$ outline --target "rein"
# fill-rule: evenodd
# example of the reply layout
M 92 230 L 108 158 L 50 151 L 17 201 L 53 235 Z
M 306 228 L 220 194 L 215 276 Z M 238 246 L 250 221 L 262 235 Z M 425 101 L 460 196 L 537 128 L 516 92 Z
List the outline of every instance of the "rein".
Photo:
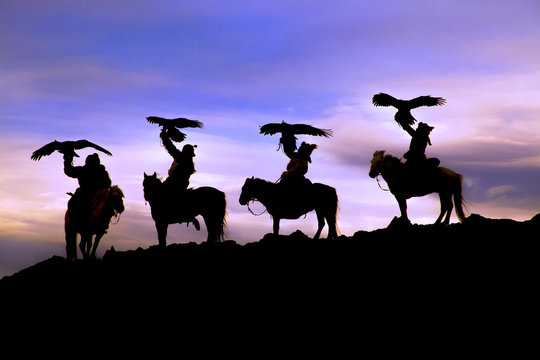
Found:
M 115 225 L 119 223 L 121 215 L 121 213 L 120 213 L 116 211 L 115 210 L 115 215 L 113 216 L 116 220 L 115 222 L 111 221 L 112 224 Z
M 379 176 L 378 174 L 376 178 L 377 182 L 377 183 L 380 189 L 384 191 L 389 191 L 389 189 L 385 189 L 381 186 Z
M 264 211 L 258 214 L 254 213 L 251 209 L 249 205 L 249 204 L 250 200 L 251 202 L 255 202 L 255 200 L 254 199 L 250 199 L 247 203 L 248 210 L 255 216 L 260 216 L 264 214 L 264 213 L 268 211 L 267 210 L 266 207 Z

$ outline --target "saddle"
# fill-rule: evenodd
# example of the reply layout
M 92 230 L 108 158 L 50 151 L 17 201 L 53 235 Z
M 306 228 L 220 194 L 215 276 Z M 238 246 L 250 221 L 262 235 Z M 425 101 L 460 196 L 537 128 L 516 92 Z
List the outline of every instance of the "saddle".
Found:
M 282 178 L 278 185 L 280 186 L 279 191 L 283 194 L 285 199 L 291 200 L 297 202 L 306 202 L 310 200 L 312 182 L 308 179 L 304 177 L 294 176 Z
M 436 158 L 427 158 L 422 160 L 413 160 L 415 161 L 408 160 L 405 164 L 404 168 L 410 181 L 414 183 L 421 183 L 436 175 L 440 164 L 440 160 Z
M 124 197 L 123 193 L 117 185 L 116 185 L 105 188 L 96 193 L 92 199 L 91 208 L 90 221 L 98 220 L 101 215 L 107 204 L 112 197 L 122 198 Z
M 173 183 L 164 182 L 164 185 L 166 185 L 170 195 L 173 198 L 182 205 L 175 210 L 180 211 L 181 218 L 185 221 L 188 227 L 191 222 L 197 231 L 201 230 L 199 222 L 196 217 L 193 217 L 190 210 L 195 204 L 193 203 L 194 199 L 194 188 L 184 188 L 177 186 Z
M 111 197 L 117 197 L 122 198 L 124 197 L 123 193 L 118 186 L 114 185 L 100 190 L 91 197 L 85 194 L 84 195 L 79 192 L 71 193 L 67 193 L 73 197 L 68 203 L 68 215 L 71 223 L 80 228 L 81 227 L 85 228 L 89 226 L 102 218 L 103 213 Z M 103 220 L 102 226 L 107 230 L 108 226 L 108 218 Z

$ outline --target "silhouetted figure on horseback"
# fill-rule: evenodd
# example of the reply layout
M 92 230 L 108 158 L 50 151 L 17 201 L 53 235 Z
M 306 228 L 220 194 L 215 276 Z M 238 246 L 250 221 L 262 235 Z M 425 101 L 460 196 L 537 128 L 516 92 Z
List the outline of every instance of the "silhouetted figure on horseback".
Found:
M 75 141 L 54 141 L 33 152 L 31 159 L 36 161 L 57 151 L 63 155 L 64 165 L 64 172 L 67 176 L 78 179 L 79 186 L 73 194 L 67 193 L 73 196 L 68 202 L 68 208 L 65 215 L 66 256 L 68 260 L 74 261 L 77 257 L 77 234 L 81 234 L 81 241 L 79 247 L 85 259 L 95 258 L 97 248 L 100 240 L 107 231 L 112 217 L 117 216 L 125 210 L 123 200 L 124 194 L 118 186 L 111 186 L 111 180 L 105 166 L 101 164 L 99 156 L 95 153 L 86 157 L 84 166 L 73 166 L 73 157 L 79 157 L 75 150 L 91 147 L 112 156 L 109 151 L 87 140 L 83 139 Z M 95 234 L 95 239 L 92 245 L 92 239 Z
M 173 162 L 169 170 L 167 179 L 163 183 L 155 171 L 152 176 L 144 173 L 143 188 L 144 198 L 150 204 L 152 217 L 156 227 L 159 245 L 165 248 L 168 229 L 169 224 L 193 223 L 196 229 L 200 229 L 199 221 L 195 218 L 201 214 L 207 229 L 207 243 L 214 243 L 223 241 L 226 228 L 226 200 L 225 193 L 215 188 L 207 186 L 196 188 L 189 188 L 189 178 L 195 173 L 194 158 L 196 145 L 185 144 L 181 151 L 177 149 L 173 142 L 182 142 L 187 135 L 178 129 L 189 128 L 203 128 L 203 123 L 197 120 L 192 120 L 184 118 L 167 119 L 155 116 L 150 116 L 145 119 L 150 123 L 159 125 L 162 129 L 160 135 L 162 144 L 173 158 Z
M 440 97 L 422 96 L 409 100 L 398 99 L 384 93 L 374 95 L 372 101 L 375 106 L 391 106 L 397 109 L 394 119 L 411 137 L 409 149 L 404 155 L 406 162 L 404 163 L 399 159 L 388 154 L 384 150 L 374 151 L 369 176 L 375 178 L 381 175 L 387 183 L 390 191 L 395 197 L 398 203 L 401 215 L 399 219 L 404 222 L 410 223 L 407 214 L 407 205 L 406 200 L 410 198 L 424 196 L 431 193 L 438 193 L 440 198 L 441 211 L 435 223 L 448 225 L 454 205 L 458 219 L 461 222 L 465 217 L 463 209 L 462 184 L 462 175 L 443 167 L 439 167 L 440 161 L 436 158 L 427 158 L 425 154 L 427 146 L 431 144 L 429 136 L 434 128 L 420 121 L 415 131 L 411 126 L 417 121 L 412 115 L 410 110 L 423 106 L 443 106 L 447 101 Z
M 239 200 L 241 205 L 248 205 L 250 201 L 260 201 L 272 217 L 273 221 L 273 234 L 279 235 L 280 219 L 297 219 L 313 210 L 317 213 L 318 227 L 313 239 L 318 239 L 326 222 L 329 228 L 328 233 L 328 238 L 337 238 L 337 229 L 336 218 L 338 203 L 337 191 L 332 187 L 318 183 L 313 183 L 305 177 L 308 170 L 308 165 L 311 161 L 311 155 L 317 145 L 302 142 L 301 146 L 297 150 L 295 134 L 302 134 L 327 137 L 332 135 L 332 130 L 319 129 L 309 125 L 301 124 L 290 124 L 283 123 L 271 123 L 261 126 L 260 133 L 265 135 L 270 134 L 281 133 L 280 144 L 278 148 L 283 147 L 283 151 L 290 159 L 285 171 L 281 176 L 279 182 L 275 183 L 253 177 L 245 180 Z
M 67 176 L 78 179 L 79 186 L 73 194 L 71 198 L 68 202 L 68 212 L 72 223 L 77 226 L 82 225 L 90 216 L 92 209 L 92 203 L 95 196 L 101 191 L 113 185 L 105 166 L 101 164 L 98 154 L 87 155 L 84 166 L 73 166 L 73 154 L 64 154 L 64 172 Z
M 67 153 L 64 156 L 64 172 L 67 176 L 78 179 L 79 186 L 68 202 L 68 209 L 65 216 L 65 230 L 67 258 L 72 261 L 77 258 L 76 241 L 77 233 L 81 233 L 81 240 L 79 247 L 85 259 L 91 259 L 96 257 L 96 251 L 101 238 L 108 230 L 111 218 L 118 215 L 124 211 L 123 199 L 124 195 L 119 186 L 113 186 L 105 166 L 101 164 L 98 154 L 88 155 L 83 166 L 73 166 L 73 154 Z M 96 236 L 92 245 L 92 238 L 94 233 Z
M 302 198 L 304 201 L 309 199 L 309 193 L 312 182 L 307 178 L 305 176 L 308 170 L 308 165 L 311 161 L 311 154 L 317 147 L 317 145 L 304 142 L 303 141 L 299 149 L 290 153 L 290 160 L 286 167 L 286 171 L 282 173 L 279 183 L 280 187 L 280 190 L 287 194 L 291 199 L 297 199 Z
M 417 130 L 413 129 L 411 125 L 417 122 L 411 113 L 411 110 L 420 107 L 427 106 L 425 107 L 441 106 L 445 104 L 446 100 L 440 97 L 425 96 L 421 96 L 408 100 L 399 99 L 385 93 L 378 93 L 373 96 L 372 101 L 374 106 L 393 107 L 398 109 L 394 116 L 395 121 L 411 136 L 409 151 L 404 154 L 406 161 L 406 168 L 408 172 L 413 178 L 418 175 L 423 176 L 431 174 L 439 166 L 440 162 L 437 158 L 426 158 L 425 152 L 427 145 L 431 145 L 429 135 L 434 128 L 422 122 L 418 123 Z
M 196 172 L 193 159 L 195 155 L 194 149 L 198 146 L 196 145 L 187 144 L 183 146 L 182 151 L 178 150 L 171 140 L 165 128 L 161 131 L 160 136 L 163 145 L 167 151 L 174 159 L 168 172 L 168 176 L 164 183 L 164 184 L 170 191 L 174 197 L 179 198 L 181 202 L 183 197 L 184 197 L 189 185 L 190 176 Z M 196 218 L 193 218 L 189 221 L 192 222 L 196 229 L 200 230 L 200 224 Z
M 283 121 L 280 123 L 269 123 L 260 127 L 260 133 L 266 135 L 273 135 L 277 133 L 281 133 L 278 149 L 282 148 L 285 154 L 292 159 L 295 155 L 297 148 L 296 142 L 297 138 L 295 135 L 301 134 L 314 136 L 329 137 L 333 135 L 332 130 L 326 129 L 321 129 L 305 124 L 289 124 Z
M 440 165 L 440 160 L 436 158 L 426 158 L 425 151 L 428 144 L 431 145 L 429 135 L 434 128 L 420 121 L 416 130 L 411 129 L 406 131 L 412 136 L 408 151 L 403 155 L 406 160 L 405 164 L 408 171 L 415 175 L 424 175 L 432 173 Z

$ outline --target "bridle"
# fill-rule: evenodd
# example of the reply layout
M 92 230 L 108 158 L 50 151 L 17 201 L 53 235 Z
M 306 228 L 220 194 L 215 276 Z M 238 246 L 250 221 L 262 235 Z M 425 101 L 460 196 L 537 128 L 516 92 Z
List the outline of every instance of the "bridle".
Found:
M 376 177 L 377 183 L 380 189 L 384 191 L 389 191 L 389 189 L 385 189 L 381 186 L 379 176 L 382 174 L 378 174 Z
M 380 189 L 384 191 L 389 191 L 389 189 L 386 189 L 381 186 L 379 176 L 383 176 L 382 175 L 380 171 L 379 172 L 376 177 L 377 183 Z M 383 155 L 381 162 L 384 162 L 385 161 L 384 157 Z
M 255 216 L 260 216 L 266 212 L 267 212 L 267 209 L 263 210 L 261 213 L 257 214 L 252 211 L 249 205 L 250 202 L 255 202 L 255 198 L 250 198 L 252 199 L 248 200 L 247 204 L 246 204 L 248 208 L 249 211 Z

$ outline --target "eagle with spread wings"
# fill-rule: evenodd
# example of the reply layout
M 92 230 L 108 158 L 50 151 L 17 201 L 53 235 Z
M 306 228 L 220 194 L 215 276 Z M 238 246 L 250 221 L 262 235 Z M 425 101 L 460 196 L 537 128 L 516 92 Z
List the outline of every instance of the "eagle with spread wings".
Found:
M 373 105 L 378 106 L 392 106 L 398 109 L 395 115 L 395 119 L 401 127 L 406 128 L 413 124 L 417 121 L 412 115 L 410 110 L 422 106 L 440 106 L 445 104 L 446 100 L 440 97 L 425 96 L 421 96 L 408 100 L 404 100 L 398 99 L 390 95 L 383 93 L 375 94 L 372 99 Z
M 105 153 L 110 156 L 113 154 L 104 148 L 89 141 L 84 139 L 76 141 L 66 141 L 60 142 L 56 140 L 50 143 L 49 143 L 33 152 L 31 156 L 32 160 L 36 161 L 40 160 L 44 156 L 52 155 L 51 154 L 56 151 L 65 155 L 74 157 L 78 157 L 80 156 L 74 151 L 90 147 Z
M 161 126 L 167 137 L 176 142 L 181 142 L 186 138 L 186 134 L 177 129 L 182 128 L 201 128 L 204 126 L 203 123 L 197 120 L 192 120 L 185 118 L 167 119 L 155 116 L 148 116 L 146 118 L 148 122 L 153 124 L 157 124 Z
M 281 123 L 269 123 L 260 127 L 260 134 L 269 135 L 273 135 L 280 132 L 282 136 L 277 150 L 283 145 L 283 150 L 288 156 L 290 152 L 297 150 L 296 141 L 297 139 L 295 135 L 299 135 L 301 134 L 314 136 L 329 137 L 333 135 L 332 130 L 326 129 L 320 129 L 310 125 L 304 124 L 289 124 L 284 121 Z

